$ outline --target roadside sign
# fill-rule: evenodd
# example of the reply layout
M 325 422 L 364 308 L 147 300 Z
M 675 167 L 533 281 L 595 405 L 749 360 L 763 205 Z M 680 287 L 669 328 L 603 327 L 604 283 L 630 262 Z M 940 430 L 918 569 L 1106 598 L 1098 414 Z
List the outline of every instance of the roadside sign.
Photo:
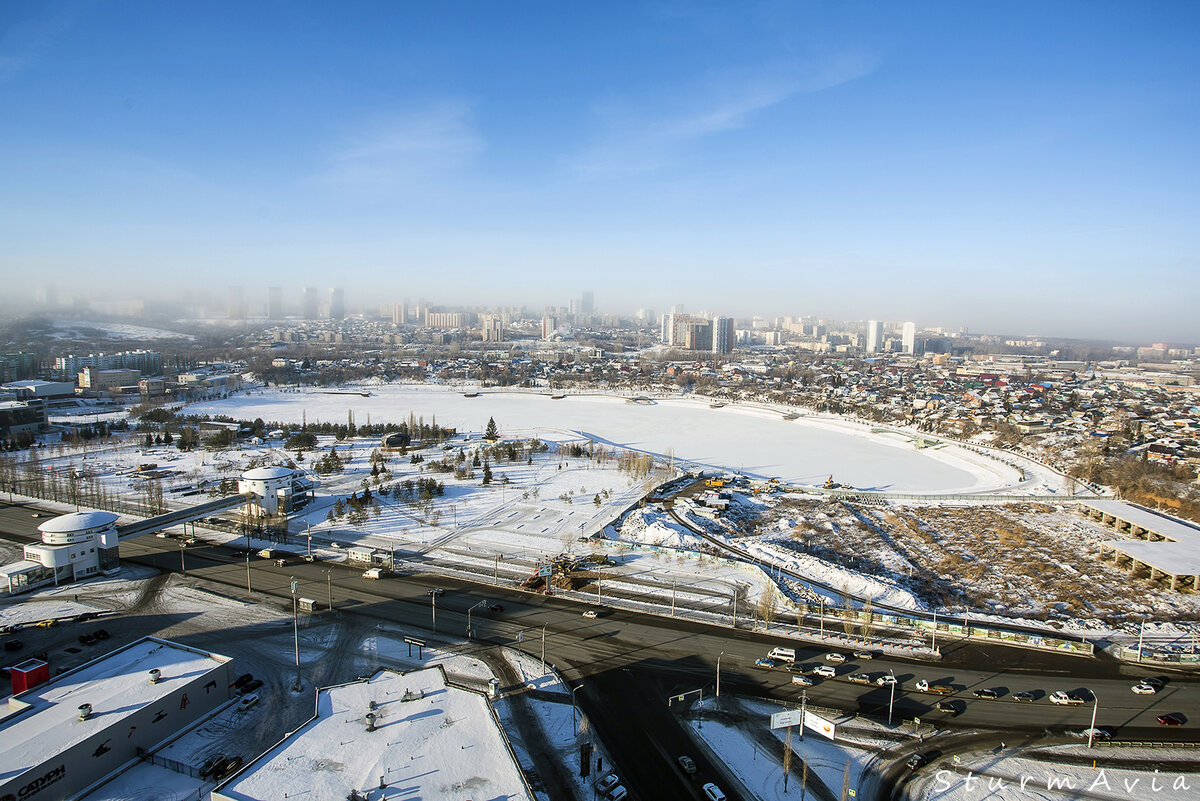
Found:
M 543 577 L 548 577 L 552 575 L 552 565 L 546 565 L 538 568 L 538 576 Z
M 787 710 L 771 714 L 770 725 L 772 729 L 784 728 L 801 725 L 803 720 L 803 713 L 799 710 Z

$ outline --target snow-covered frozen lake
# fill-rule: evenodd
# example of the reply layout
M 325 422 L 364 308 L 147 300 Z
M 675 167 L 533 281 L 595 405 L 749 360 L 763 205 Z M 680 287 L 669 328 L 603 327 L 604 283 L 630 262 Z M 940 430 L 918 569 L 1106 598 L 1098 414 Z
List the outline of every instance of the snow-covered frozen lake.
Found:
M 542 395 L 486 390 L 479 397 L 467 398 L 462 391 L 432 385 L 372 384 L 360 388 L 371 397 L 314 390 L 280 392 L 272 389 L 186 407 L 185 414 L 217 414 L 282 423 L 345 422 L 350 411 L 356 423 L 405 421 L 412 414 L 467 432 L 483 432 L 490 415 L 505 436 L 534 436 L 561 441 L 564 431 L 655 454 L 673 453 L 674 457 L 708 467 L 736 471 L 758 477 L 778 477 L 787 482 L 819 485 L 832 475 L 836 481 L 861 489 L 908 492 L 973 492 L 1016 484 L 1020 478 L 1014 469 L 956 447 L 919 450 L 905 437 L 872 434 L 869 426 L 825 416 L 784 420 L 778 411 L 734 404 L 713 410 L 705 400 L 679 399 L 656 400 L 653 404 L 636 404 L 617 397 L 582 395 L 555 400 Z

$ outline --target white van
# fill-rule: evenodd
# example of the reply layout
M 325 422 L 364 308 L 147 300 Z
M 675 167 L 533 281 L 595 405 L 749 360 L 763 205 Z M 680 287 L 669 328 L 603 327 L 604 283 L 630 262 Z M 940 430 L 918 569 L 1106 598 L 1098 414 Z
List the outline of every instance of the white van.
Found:
M 775 647 L 767 654 L 770 658 L 790 663 L 796 662 L 796 651 L 792 648 Z

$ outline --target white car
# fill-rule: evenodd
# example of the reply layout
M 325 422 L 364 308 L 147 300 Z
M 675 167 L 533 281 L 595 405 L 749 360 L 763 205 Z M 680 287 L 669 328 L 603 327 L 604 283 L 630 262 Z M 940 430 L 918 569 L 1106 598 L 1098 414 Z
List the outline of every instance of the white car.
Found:
M 838 663 L 843 663 L 847 660 L 844 654 L 836 652 L 825 653 L 824 658 L 828 661 Z
M 238 708 L 241 712 L 249 709 L 258 703 L 260 699 L 259 695 L 255 693 L 251 693 L 242 697 L 238 703 Z
M 898 684 L 897 680 L 894 676 L 889 674 L 890 675 L 884 675 L 879 677 L 875 680 L 877 685 L 881 686 L 894 685 Z
M 596 619 L 598 615 L 596 611 L 590 609 L 582 612 L 582 617 L 588 619 Z
M 602 793 L 605 792 L 619 784 L 619 777 L 614 773 L 609 773 L 597 782 L 597 787 Z
M 1154 694 L 1158 691 L 1154 686 L 1146 683 L 1140 683 L 1131 687 L 1131 691 L 1136 694 Z
M 702 789 L 706 798 L 710 801 L 726 801 L 726 795 L 713 783 L 710 782 L 703 785 Z
M 836 670 L 833 666 L 827 665 L 820 665 L 812 671 L 813 675 L 821 676 L 827 678 L 832 678 L 836 677 Z
M 792 683 L 807 686 L 813 685 L 813 681 L 807 677 L 799 674 L 792 674 Z

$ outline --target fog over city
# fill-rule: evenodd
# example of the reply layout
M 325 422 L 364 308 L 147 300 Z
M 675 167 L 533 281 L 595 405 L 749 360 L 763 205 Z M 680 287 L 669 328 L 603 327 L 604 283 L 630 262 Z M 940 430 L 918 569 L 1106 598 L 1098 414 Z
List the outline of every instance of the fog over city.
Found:
M 251 297 L 271 286 L 344 286 L 353 309 L 393 296 L 474 306 L 554 305 L 582 285 L 601 289 L 611 312 L 680 304 L 738 315 L 812 314 L 839 319 L 908 319 L 996 332 L 1131 340 L 1195 340 L 1191 306 L 1200 295 L 1196 27 L 1199 10 L 1192 4 L 1026 3 L 1017 7 L 943 3 L 923 9 L 782 3 L 636 3 L 608 6 L 429 4 L 180 6 L 173 4 L 7 3 L 0 15 L 0 166 L 7 200 L 0 214 L 5 305 L 11 314 L 48 286 L 61 298 L 179 300 L 241 284 Z

